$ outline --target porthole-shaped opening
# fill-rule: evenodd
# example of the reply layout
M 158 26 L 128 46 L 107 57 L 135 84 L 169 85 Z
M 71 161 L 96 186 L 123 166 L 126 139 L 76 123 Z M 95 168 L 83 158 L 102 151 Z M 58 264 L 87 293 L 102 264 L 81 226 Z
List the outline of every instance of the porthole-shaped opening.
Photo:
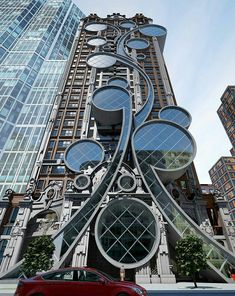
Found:
M 95 47 L 99 47 L 105 45 L 107 41 L 106 40 L 104 37 L 98 36 L 94 36 L 96 37 L 92 37 L 87 40 L 87 44 L 90 46 Z
M 129 39 L 126 43 L 127 47 L 131 49 L 139 50 L 143 50 L 149 47 L 149 43 L 146 39 L 138 38 L 133 38 Z
M 74 181 L 74 186 L 79 190 L 84 190 L 88 188 L 90 186 L 91 182 L 90 177 L 84 174 L 80 174 L 82 175 L 78 175 Z
M 87 60 L 87 64 L 92 67 L 100 69 L 103 69 L 108 68 L 114 65 L 116 62 L 117 61 L 115 57 L 107 54 L 101 54 L 97 53 L 90 56 L 88 56 Z
M 191 116 L 188 111 L 178 106 L 167 106 L 163 108 L 162 108 L 159 113 L 159 118 L 162 119 L 168 120 L 173 122 L 186 128 L 187 128 L 190 126 L 191 122 Z
M 107 29 L 107 25 L 106 24 L 98 23 L 88 23 L 85 27 L 85 29 L 86 31 L 95 32 L 103 31 Z
M 166 35 L 167 32 L 165 28 L 161 26 L 153 24 L 149 24 L 149 25 L 142 26 L 139 30 L 141 34 L 142 34 L 149 37 L 158 37 Z
M 136 59 L 137 57 L 137 60 L 141 61 L 146 59 L 146 55 L 142 53 L 138 53 L 140 54 L 137 54 Z
M 107 82 L 108 85 L 112 85 L 119 86 L 125 88 L 129 87 L 128 86 L 128 82 L 125 78 L 117 76 L 113 76 L 115 77 L 111 77 Z
M 136 23 L 133 21 L 129 20 L 125 20 L 120 23 L 120 27 L 124 29 L 131 29 L 136 26 Z
M 136 182 L 135 178 L 131 175 L 127 174 L 124 174 L 120 176 L 118 180 L 118 185 L 121 190 L 125 192 L 132 192 L 136 187 Z
M 64 160 L 67 167 L 74 172 L 78 172 L 83 171 L 89 168 L 93 168 L 100 164 L 103 161 L 104 157 L 104 150 L 102 146 L 97 142 L 93 140 L 87 139 L 82 139 L 84 140 L 79 140 L 69 145 L 65 152 L 65 155 Z

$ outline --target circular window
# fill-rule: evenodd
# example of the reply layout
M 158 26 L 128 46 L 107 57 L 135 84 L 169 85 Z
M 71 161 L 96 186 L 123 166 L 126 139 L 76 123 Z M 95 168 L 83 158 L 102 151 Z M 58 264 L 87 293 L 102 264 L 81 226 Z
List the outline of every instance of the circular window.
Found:
M 165 35 L 166 35 L 167 31 L 164 27 L 157 25 L 152 24 L 154 25 L 149 24 L 151 25 L 146 25 L 142 27 L 139 29 L 140 33 L 141 33 L 146 36 L 151 37 L 159 37 Z
M 146 55 L 145 55 L 141 53 L 137 54 L 136 58 L 137 56 L 137 60 L 145 60 L 146 59 Z
M 125 88 L 129 87 L 128 86 L 128 83 L 126 79 L 121 77 L 115 76 L 111 78 L 110 78 L 107 83 L 109 85 L 114 85 L 119 86 Z
M 145 49 L 149 47 L 149 42 L 147 40 L 139 38 L 133 38 L 129 40 L 126 43 L 127 46 L 131 49 L 141 50 Z
M 134 268 L 142 265 L 149 261 L 156 251 L 160 240 L 160 233 L 159 226 L 153 213 L 145 203 L 136 199 L 124 198 L 126 199 L 116 199 L 107 205 L 108 206 L 101 211 L 97 219 L 95 229 L 95 237 L 97 245 L 101 253 L 113 266 L 121 267 L 123 264 L 125 268 Z
M 54 188 L 52 188 L 47 191 L 46 196 L 50 199 L 54 197 L 55 193 L 56 193 Z
M 158 169 L 168 171 L 173 171 L 181 169 L 187 167 L 192 161 L 196 153 L 196 147 L 193 139 L 189 132 L 180 126 L 168 121 L 162 120 L 157 120 L 143 125 L 136 133 L 134 136 L 134 146 L 136 153 L 139 162 L 146 161 L 149 165 L 153 166 Z
M 102 37 L 92 37 L 88 39 L 87 42 L 88 45 L 98 47 L 103 45 L 106 44 L 106 39 Z
M 85 30 L 92 32 L 97 32 L 102 31 L 107 29 L 107 25 L 106 24 L 98 23 L 89 23 L 91 24 L 87 24 L 85 27 Z
M 191 117 L 189 113 L 184 109 L 180 107 L 176 106 L 167 106 L 163 108 L 162 108 L 159 113 L 159 118 L 168 120 L 176 123 L 186 128 L 188 128 L 190 125 L 191 121 Z
M 95 167 L 103 161 L 104 157 L 104 151 L 102 146 L 97 142 L 93 140 L 85 139 L 83 140 L 79 140 L 69 145 L 65 152 L 65 156 L 64 160 L 67 167 L 74 172 L 79 172 L 88 169 L 89 167 L 93 168 Z
M 120 27 L 126 29 L 130 29 L 134 27 L 135 27 L 136 23 L 133 21 L 129 20 L 125 20 L 120 23 Z
M 129 92 L 121 87 L 117 86 L 108 86 L 110 85 L 99 88 L 95 91 L 93 95 L 93 102 L 95 106 L 103 110 L 109 110 L 107 111 L 114 110 L 119 110 L 121 109 L 128 104 L 129 104 L 129 99 L 130 97 Z
M 108 52 L 111 51 L 111 47 L 108 45 L 104 45 L 102 48 L 103 50 Z
M 93 55 L 87 58 L 87 64 L 92 67 L 99 68 L 97 69 L 102 69 L 107 68 L 113 66 L 116 62 L 116 58 L 112 56 L 110 56 L 106 54 L 100 54 L 98 53 Z
M 136 182 L 135 178 L 131 175 L 126 174 L 122 175 L 121 175 L 118 180 L 118 185 L 121 190 L 125 192 L 130 192 L 134 190 L 136 186 Z
M 78 176 L 77 176 L 75 180 L 74 181 L 74 186 L 79 190 L 84 190 L 88 188 L 91 182 L 89 177 L 86 175 L 82 174 Z

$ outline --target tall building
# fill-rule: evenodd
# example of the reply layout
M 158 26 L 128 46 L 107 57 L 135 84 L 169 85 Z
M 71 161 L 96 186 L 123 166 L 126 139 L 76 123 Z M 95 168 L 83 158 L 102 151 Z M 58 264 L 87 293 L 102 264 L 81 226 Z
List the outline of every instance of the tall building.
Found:
M 7 223 L 13 221 L 9 240 L 2 254 L 1 277 L 17 274 L 20 263 L 14 264 L 22 258 L 23 252 L 32 238 L 45 234 L 52 236 L 56 249 L 54 256 L 54 268 L 71 265 L 95 267 L 119 278 L 120 267 L 126 269 L 126 278 L 141 283 L 165 283 L 174 282 L 179 276 L 173 271 L 176 241 L 188 234 L 195 234 L 202 239 L 210 268 L 205 274 L 207 279 L 230 281 L 229 273 L 235 262 L 233 233 L 229 232 L 229 225 L 225 225 L 223 229 L 227 243 L 224 248 L 216 239 L 202 196 L 193 161 L 196 151 L 196 144 L 188 129 L 191 122 L 191 116 L 186 110 L 176 105 L 176 101 L 163 58 L 166 29 L 161 26 L 152 24 L 152 20 L 139 13 L 131 18 L 118 14 L 109 15 L 105 19 L 93 14 L 83 20 L 66 72 L 45 133 L 31 178 L 24 197 L 8 189 L 2 203 L 2 229 L 7 229 Z M 15 214 L 9 206 L 9 201 L 18 205 L 19 211 Z
M 25 191 L 33 167 L 47 122 L 53 105 L 63 71 L 71 49 L 80 20 L 85 15 L 69 0 L 2 0 L 0 7 L 0 129 L 0 196 L 2 197 L 8 188 L 19 193 Z
M 232 156 L 224 156 L 220 158 L 210 170 L 209 173 L 213 184 L 215 188 L 221 192 L 221 194 L 225 195 L 228 201 L 228 207 L 230 211 L 233 221 L 235 221 L 235 86 L 228 86 L 222 96 L 221 99 L 222 104 L 220 106 L 217 112 L 232 145 L 232 149 L 230 151 Z
M 221 157 L 209 171 L 210 177 L 215 188 L 221 192 L 221 194 L 225 196 L 228 202 L 228 208 L 230 211 L 233 221 L 235 221 L 235 157 L 227 156 L 223 156 L 225 157 Z
M 221 98 L 222 103 L 217 111 L 219 117 L 228 136 L 233 148 L 234 151 L 235 147 L 235 86 L 228 86 L 224 92 Z

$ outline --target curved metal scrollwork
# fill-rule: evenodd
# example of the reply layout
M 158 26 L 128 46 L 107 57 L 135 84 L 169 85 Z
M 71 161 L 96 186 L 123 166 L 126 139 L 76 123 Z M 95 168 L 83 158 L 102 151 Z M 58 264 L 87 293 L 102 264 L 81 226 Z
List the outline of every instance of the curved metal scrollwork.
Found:
M 87 65 L 99 70 L 115 66 L 117 62 L 137 72 L 144 80 L 147 86 L 147 94 L 144 105 L 136 114 L 132 115 L 131 95 L 128 90 L 128 82 L 121 77 L 111 77 L 107 84 L 94 91 L 92 103 L 93 116 L 102 125 L 123 124 L 118 144 L 111 161 L 106 164 L 105 172 L 99 184 L 89 198 L 77 212 L 55 233 L 53 237 L 56 248 L 55 257 L 55 269 L 70 261 L 72 252 L 87 230 L 93 219 L 98 212 L 117 176 L 127 150 L 129 140 L 132 132 L 132 151 L 136 166 L 154 202 L 169 225 L 170 236 L 173 243 L 187 234 L 195 234 L 202 239 L 207 253 L 208 265 L 224 280 L 229 281 L 227 271 L 229 267 L 235 265 L 235 256 L 202 231 L 199 227 L 178 205 L 166 189 L 164 184 L 181 176 L 192 162 L 196 153 L 196 145 L 193 138 L 187 129 L 191 122 L 191 116 L 187 111 L 177 106 L 168 106 L 159 111 L 159 120 L 145 122 L 151 112 L 154 101 L 154 90 L 151 80 L 138 63 L 129 56 L 126 50 L 126 46 L 135 49 L 148 47 L 149 42 L 139 38 L 128 38 L 138 32 L 148 38 L 157 37 L 160 49 L 163 50 L 167 30 L 161 26 L 149 24 L 136 27 L 134 22 L 123 21 L 120 27 L 128 31 L 121 36 L 119 27 L 104 23 L 87 23 L 85 30 L 98 33 L 105 30 L 110 26 L 116 31 L 117 53 L 99 52 L 99 45 L 106 44 L 106 39 L 96 36 L 89 39 L 90 45 L 96 47 L 96 51 L 87 57 Z M 96 239 L 99 248 L 108 261 L 117 266 L 121 266 L 124 259 L 127 268 L 137 267 L 147 262 L 156 251 L 160 240 L 158 223 L 147 206 L 143 206 L 144 202 L 131 199 L 121 200 L 117 199 L 107 205 L 100 214 L 96 224 Z M 95 141 L 91 140 L 81 140 L 70 145 L 67 150 L 68 154 L 65 162 L 70 169 L 81 174 L 77 178 L 77 189 L 87 188 L 90 184 L 90 179 L 81 171 L 89 165 L 94 167 L 103 161 L 102 146 Z M 119 187 L 128 192 L 136 188 L 135 180 L 130 175 L 123 175 L 119 180 Z M 134 220 L 127 226 L 122 217 L 125 213 Z M 111 235 L 114 242 L 106 245 L 105 234 Z M 124 231 L 118 235 L 112 232 L 116 226 Z M 122 252 L 120 256 L 115 253 L 115 248 L 120 244 Z M 128 238 L 128 232 L 132 237 L 128 246 L 124 244 Z M 106 221 L 110 220 L 110 216 L 115 221 L 106 226 Z M 143 254 L 138 254 L 138 248 L 143 248 Z M 140 225 L 137 232 L 135 222 Z M 137 234 L 143 223 L 143 230 Z M 89 157 L 88 153 L 98 153 Z M 75 155 L 78 148 L 80 155 Z M 149 215 L 150 219 L 143 219 Z M 144 53 L 141 58 L 145 58 Z M 145 245 L 146 241 L 150 245 Z M 119 209 L 123 209 L 123 213 Z
M 127 54 L 125 47 L 127 38 L 138 31 L 143 35 L 157 38 L 161 49 L 163 49 L 166 32 L 164 27 L 153 25 L 144 25 L 139 27 L 129 28 L 128 32 L 119 38 L 117 45 L 117 54 L 104 52 L 96 52 L 88 56 L 87 64 L 100 70 L 112 66 L 117 62 L 136 70 L 145 80 L 147 87 L 147 95 L 145 104 L 134 116 L 134 127 L 132 127 L 132 111 L 130 97 L 126 101 L 127 90 L 117 85 L 109 85 L 102 87 L 94 92 L 93 108 L 95 116 L 99 122 L 106 124 L 116 123 L 120 118 L 120 109 L 122 114 L 122 131 L 116 151 L 101 182 L 91 197 L 77 213 L 54 236 L 55 241 L 62 241 L 62 247 L 59 252 L 57 268 L 63 264 L 79 240 L 84 234 L 91 221 L 98 211 L 116 177 L 126 151 L 129 137 L 133 128 L 135 129 L 132 138 L 132 151 L 138 169 L 151 195 L 154 202 L 170 226 L 171 238 L 173 243 L 179 238 L 192 233 L 200 237 L 204 243 L 204 248 L 207 252 L 208 264 L 219 276 L 228 281 L 228 265 L 235 265 L 234 255 L 220 245 L 214 240 L 203 232 L 200 228 L 179 206 L 174 200 L 166 189 L 164 184 L 181 176 L 192 162 L 196 153 L 196 146 L 193 138 L 187 130 L 191 122 L 191 116 L 187 111 L 177 106 L 164 107 L 159 114 L 160 120 L 145 122 L 152 109 L 154 98 L 154 90 L 150 79 L 140 66 Z M 135 266 L 139 266 L 138 260 L 124 246 L 123 257 L 131 255 Z M 136 38 L 136 44 L 134 38 L 132 47 L 144 46 L 144 40 Z M 106 256 L 104 248 L 96 237 L 101 252 Z M 101 239 L 104 234 L 98 229 L 98 235 Z M 107 254 L 107 258 L 114 256 L 112 252 Z M 106 208 L 110 214 L 111 212 L 109 203 Z M 110 259 L 115 266 L 116 259 Z M 120 213 L 115 217 L 120 223 L 119 218 Z M 102 223 L 106 233 L 108 228 Z M 104 112 L 108 112 L 106 117 L 104 119 Z M 100 229 L 98 221 L 96 228 Z M 113 245 L 106 249 L 111 250 Z M 113 116 L 107 115 L 111 112 Z

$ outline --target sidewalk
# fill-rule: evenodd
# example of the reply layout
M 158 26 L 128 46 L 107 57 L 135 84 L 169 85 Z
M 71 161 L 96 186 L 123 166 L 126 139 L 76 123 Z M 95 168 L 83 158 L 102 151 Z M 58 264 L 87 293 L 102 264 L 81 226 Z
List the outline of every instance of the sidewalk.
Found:
M 18 282 L 18 280 L 14 280 L 16 279 L 12 280 L 0 280 L 0 295 L 4 295 L 4 296 L 8 294 L 10 295 L 14 295 L 14 293 L 16 289 Z
M 194 288 L 194 283 L 190 282 L 178 282 L 180 283 L 172 284 L 143 284 L 142 286 L 148 291 L 148 295 L 151 296 L 156 296 L 154 295 L 162 296 L 166 295 L 167 296 L 179 295 L 180 296 L 188 296 L 195 295 L 199 296 L 203 295 L 207 296 L 210 295 L 217 296 L 221 296 L 226 295 L 235 296 L 235 283 L 228 284 L 218 283 L 197 283 L 198 287 L 199 288 Z
M 181 282 L 174 284 L 143 284 L 142 286 L 148 291 L 149 295 L 154 295 L 156 291 L 156 295 L 162 295 L 166 294 L 170 295 L 175 294 L 183 295 L 196 294 L 205 295 L 209 294 L 214 295 L 235 295 L 235 283 L 230 284 L 214 283 L 198 283 L 198 288 L 194 289 L 194 284 L 189 282 Z M 0 295 L 14 295 L 15 290 L 17 286 L 18 280 L 0 280 Z

